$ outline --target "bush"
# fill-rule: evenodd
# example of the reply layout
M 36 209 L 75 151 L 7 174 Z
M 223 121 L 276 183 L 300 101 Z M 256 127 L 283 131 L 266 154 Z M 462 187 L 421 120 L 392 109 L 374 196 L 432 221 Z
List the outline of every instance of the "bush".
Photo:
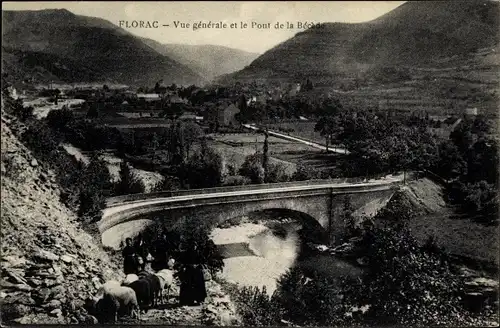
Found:
M 96 222 L 100 220 L 102 216 L 102 210 L 105 206 L 105 198 L 100 190 L 97 189 L 93 186 L 87 186 L 89 187 L 84 187 L 80 190 L 79 199 L 79 203 L 78 216 L 85 221 Z
M 27 129 L 22 136 L 22 141 L 33 151 L 37 154 L 45 158 L 58 147 L 59 141 L 55 134 L 43 123 L 35 122 L 37 123 L 30 124 Z
M 375 320 L 379 323 L 402 324 L 406 325 L 415 324 L 446 324 L 459 323 L 462 311 L 459 299 L 459 281 L 451 272 L 448 264 L 435 254 L 424 251 L 406 228 L 394 226 L 390 227 L 374 227 L 368 231 L 362 241 L 369 270 L 364 276 L 361 283 L 351 296 L 359 304 L 369 304 L 370 308 L 366 315 L 365 319 Z
M 255 153 L 247 156 L 239 171 L 240 175 L 249 178 L 251 182 L 255 184 L 259 184 L 264 182 L 264 170 L 262 166 L 262 153 Z
M 271 163 L 269 164 L 268 165 L 268 170 L 267 175 L 265 181 L 267 183 L 271 183 L 286 182 L 290 180 L 290 178 L 286 173 L 286 166 L 280 163 L 273 164 Z
M 234 176 L 228 176 L 225 180 L 223 185 L 226 186 L 231 186 L 246 185 L 251 183 L 251 180 L 248 178 L 244 176 L 238 175 Z
M 488 224 L 498 222 L 498 191 L 493 184 L 490 184 L 483 180 L 475 183 L 468 183 L 460 181 L 455 181 L 451 183 L 448 189 L 448 194 L 451 202 L 458 205 L 462 211 L 480 216 L 479 221 Z
M 223 179 L 223 164 L 222 157 L 212 149 L 207 147 L 202 147 L 202 150 L 191 156 L 185 166 L 183 175 L 191 188 L 208 188 L 221 186 Z
M 56 131 L 63 132 L 67 127 L 74 119 L 74 113 L 65 106 L 61 109 L 55 110 L 51 110 L 48 114 L 46 118 L 49 127 Z
M 265 286 L 262 290 L 256 287 L 244 287 L 240 288 L 235 285 L 226 287 L 231 290 L 232 300 L 236 305 L 237 311 L 242 320 L 244 325 L 253 326 L 265 326 L 280 325 L 280 317 L 281 319 L 279 304 L 271 300 L 271 298 L 267 293 Z
M 99 154 L 93 154 L 88 165 L 85 167 L 80 184 L 79 204 L 78 215 L 85 220 L 89 219 L 93 222 L 100 220 L 102 212 L 101 211 L 105 206 L 105 197 L 110 194 L 113 186 L 111 182 L 111 177 L 106 164 L 99 156 Z
M 165 176 L 163 180 L 157 183 L 152 189 L 153 192 L 170 191 L 172 191 L 180 189 L 180 182 L 178 178 L 169 176 Z
M 21 99 L 13 99 L 7 90 L 3 93 L 3 97 L 6 105 L 5 107 L 7 111 L 18 117 L 21 121 L 26 122 L 34 117 L 33 111 L 34 113 L 34 108 L 30 106 L 26 107 L 23 104 Z
M 125 161 L 120 162 L 120 181 L 117 182 L 115 188 L 115 195 L 123 195 L 141 193 L 145 193 L 145 186 L 142 180 L 135 174 L 130 170 L 129 164 Z
M 302 181 L 306 180 L 319 179 L 320 177 L 320 172 L 317 171 L 309 167 L 302 165 L 298 165 L 295 172 L 294 173 L 291 178 L 292 181 Z

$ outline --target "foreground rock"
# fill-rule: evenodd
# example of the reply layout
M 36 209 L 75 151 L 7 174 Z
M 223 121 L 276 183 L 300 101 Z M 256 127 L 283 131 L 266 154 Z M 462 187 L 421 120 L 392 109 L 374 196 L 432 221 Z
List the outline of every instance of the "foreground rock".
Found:
M 3 119 L 1 128 L 2 174 L 2 205 L 1 218 L 2 224 L 1 235 L 2 243 L 1 256 L 2 277 L 0 281 L 1 288 L 0 299 L 2 303 L 2 322 L 8 324 L 18 323 L 27 324 L 87 324 L 95 322 L 95 318 L 88 315 L 82 307 L 83 301 L 87 296 L 95 294 L 100 284 L 109 279 L 120 279 L 118 268 L 114 266 L 104 251 L 97 246 L 98 242 L 81 229 L 77 217 L 60 202 L 58 187 L 51 172 L 44 168 L 43 164 L 35 159 L 27 148 L 19 142 L 6 122 L 12 123 L 16 120 L 12 118 L 7 121 Z

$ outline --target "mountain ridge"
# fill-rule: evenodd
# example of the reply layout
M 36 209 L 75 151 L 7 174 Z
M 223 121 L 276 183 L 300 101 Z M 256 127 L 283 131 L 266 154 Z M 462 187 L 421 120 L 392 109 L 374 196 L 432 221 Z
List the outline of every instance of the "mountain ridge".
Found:
M 373 20 L 362 23 L 325 23 L 323 28 L 305 30 L 265 52 L 244 69 L 222 79 L 229 79 L 280 78 L 299 79 L 305 76 L 327 76 L 331 77 L 341 74 L 355 76 L 378 67 L 408 64 L 419 66 L 431 65 L 437 60 L 454 56 L 461 56 L 486 47 L 496 47 L 499 39 L 499 3 L 485 0 L 473 0 L 469 2 L 436 1 L 416 2 L 407 2 L 391 11 Z
M 124 83 L 136 86 L 152 85 L 162 78 L 166 83 L 189 84 L 204 84 L 206 80 L 186 66 L 166 56 L 161 54 L 142 42 L 139 38 L 116 26 L 110 22 L 100 18 L 76 15 L 66 10 L 56 10 L 24 11 L 2 11 L 3 28 L 2 62 L 8 67 L 24 64 L 15 75 L 18 77 L 25 72 L 29 75 L 31 65 L 43 72 L 48 71 L 52 77 L 60 75 L 54 68 L 55 63 L 64 68 L 66 62 L 71 63 L 76 71 L 90 71 L 89 75 L 77 76 L 69 74 L 63 75 L 63 81 L 79 82 L 93 79 Z M 43 65 L 37 61 L 37 54 L 58 58 L 56 62 L 48 62 Z M 32 58 L 29 62 L 25 63 L 25 57 Z M 10 57 L 10 62 L 5 61 L 5 57 Z M 40 79 L 44 79 L 42 72 Z
M 163 43 L 147 38 L 141 38 L 144 42 L 158 52 L 171 58 L 189 67 L 194 71 L 203 76 L 209 80 L 221 75 L 231 73 L 239 70 L 247 66 L 256 58 L 261 54 L 254 53 L 225 46 L 208 44 L 200 45 L 193 45 L 174 43 Z

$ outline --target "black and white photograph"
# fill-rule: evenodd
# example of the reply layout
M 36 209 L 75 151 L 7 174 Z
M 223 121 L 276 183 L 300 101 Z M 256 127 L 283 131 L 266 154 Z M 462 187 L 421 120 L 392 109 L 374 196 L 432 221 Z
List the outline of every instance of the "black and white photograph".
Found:
M 396 326 L 499 327 L 499 286 L 500 0 L 430 1 L 11 1 L 2 3 L 1 123 L 0 320 L 2 326 L 76 325 L 157 326 L 390 327 Z

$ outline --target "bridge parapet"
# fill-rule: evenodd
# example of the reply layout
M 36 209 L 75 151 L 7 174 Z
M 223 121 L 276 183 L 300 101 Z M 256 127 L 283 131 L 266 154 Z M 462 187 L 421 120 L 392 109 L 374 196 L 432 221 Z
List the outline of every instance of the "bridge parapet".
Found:
M 273 189 L 298 187 L 307 186 L 336 185 L 337 188 L 342 188 L 342 184 L 348 187 L 358 184 L 374 183 L 379 182 L 385 184 L 389 183 L 400 184 L 401 180 L 394 179 L 394 176 L 387 176 L 380 179 L 368 179 L 360 177 L 354 178 L 328 179 L 322 179 L 301 181 L 277 183 L 259 184 L 220 187 L 200 189 L 193 189 L 147 193 L 135 194 L 111 197 L 107 199 L 106 204 L 108 208 L 121 205 L 127 203 L 158 198 L 165 198 L 179 196 L 198 195 L 202 194 L 221 193 L 243 191 Z M 413 179 L 416 175 L 413 173 L 407 173 L 407 180 Z M 395 181 L 390 182 L 391 178 Z

